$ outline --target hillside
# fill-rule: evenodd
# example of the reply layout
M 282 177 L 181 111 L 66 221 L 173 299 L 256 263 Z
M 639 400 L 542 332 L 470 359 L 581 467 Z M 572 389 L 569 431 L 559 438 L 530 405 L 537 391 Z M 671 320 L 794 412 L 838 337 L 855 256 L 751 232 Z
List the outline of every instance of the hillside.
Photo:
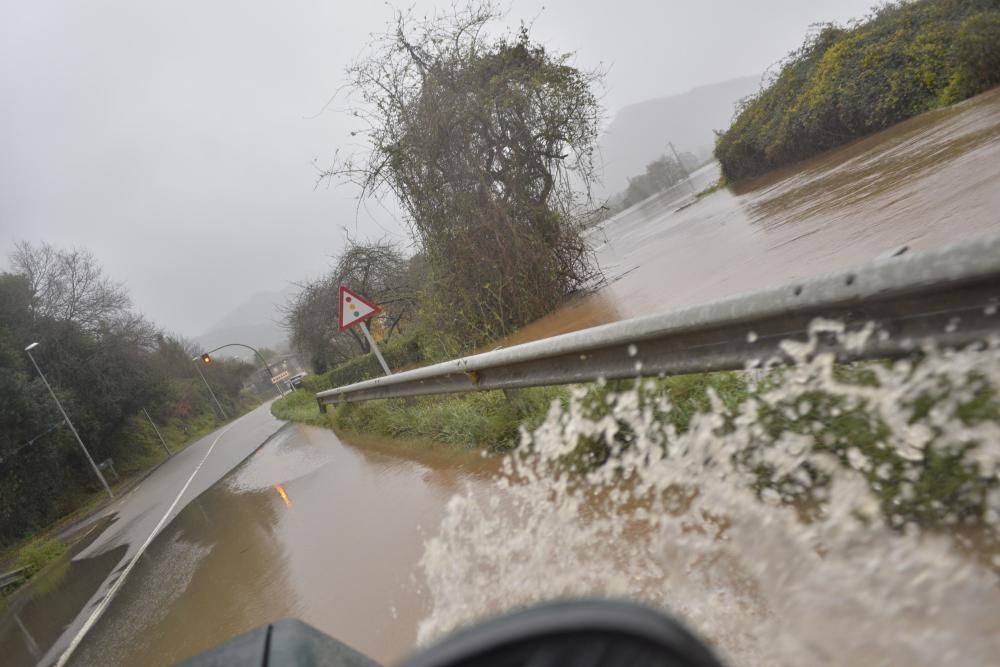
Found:
M 688 151 L 700 156 L 709 157 L 715 141 L 715 130 L 724 131 L 732 122 L 737 101 L 759 90 L 761 78 L 758 74 L 700 87 L 683 94 L 647 100 L 625 107 L 618 112 L 599 140 L 599 150 L 604 172 L 603 185 L 594 188 L 596 197 L 607 197 L 626 189 L 629 178 L 643 173 L 646 165 L 669 150 L 666 142 L 672 142 L 678 151 Z
M 298 288 L 290 285 L 279 291 L 257 293 L 228 313 L 206 332 L 194 339 L 206 349 L 211 349 L 229 343 L 240 343 L 258 347 L 279 349 L 287 346 L 287 333 L 281 326 L 283 315 L 280 309 Z M 250 353 L 239 348 L 232 348 L 226 354 L 245 359 Z
M 920 0 L 908 3 L 886 3 L 864 21 L 846 26 L 826 25 L 808 36 L 802 48 L 789 57 L 769 87 L 745 106 L 732 126 L 720 138 L 715 151 L 725 177 L 731 181 L 756 176 L 781 166 L 802 160 L 888 127 L 929 110 L 961 101 L 1000 83 L 1000 3 L 996 0 Z

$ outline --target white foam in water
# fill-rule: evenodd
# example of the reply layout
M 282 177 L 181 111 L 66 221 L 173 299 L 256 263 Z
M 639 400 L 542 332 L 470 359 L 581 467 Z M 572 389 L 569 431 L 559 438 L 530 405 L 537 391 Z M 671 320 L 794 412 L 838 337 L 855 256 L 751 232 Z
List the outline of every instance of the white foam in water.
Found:
M 1000 345 L 958 353 L 927 350 L 924 360 L 854 366 L 877 380 L 877 386 L 845 380 L 828 355 L 815 354 L 818 335 L 836 335 L 849 344 L 863 347 L 873 331 L 846 333 L 838 323 L 816 321 L 810 341 L 785 346 L 802 364 L 767 377 L 752 397 L 733 409 L 712 393 L 712 409 L 693 418 L 688 429 L 679 434 L 667 417 L 674 406 L 648 384 L 609 398 L 611 414 L 596 419 L 586 389 L 576 389 L 567 408 L 555 405 L 537 431 L 523 434 L 521 447 L 506 459 L 494 492 L 460 494 L 451 500 L 437 535 L 427 543 L 422 563 L 433 605 L 420 627 L 421 643 L 487 615 L 548 599 L 596 594 L 642 600 L 679 616 L 717 648 L 729 665 L 993 665 L 1000 654 L 1000 590 L 997 530 L 1000 513 L 1000 428 L 994 416 L 977 417 L 971 403 L 1000 385 Z M 949 501 L 926 504 L 922 529 L 906 505 L 919 498 L 935 461 L 948 454 L 974 464 Z M 616 441 L 627 440 L 605 463 L 582 474 L 565 462 L 582 438 Z M 754 490 L 762 465 L 783 483 Z M 779 415 L 788 427 L 780 435 L 766 425 Z M 881 502 L 878 491 L 896 487 L 895 501 Z M 937 397 L 932 409 L 919 410 L 921 395 Z M 852 428 L 829 429 L 836 420 L 851 420 Z

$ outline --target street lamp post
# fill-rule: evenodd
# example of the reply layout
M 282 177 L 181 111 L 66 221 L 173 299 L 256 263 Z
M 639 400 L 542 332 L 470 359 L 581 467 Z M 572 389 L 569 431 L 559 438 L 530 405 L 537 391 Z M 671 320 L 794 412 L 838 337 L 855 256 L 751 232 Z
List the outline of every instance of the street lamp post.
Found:
M 197 363 L 195 364 L 196 368 L 211 396 L 222 415 L 225 421 L 228 421 L 228 417 L 209 384 Z M 192 362 L 198 362 L 201 358 L 199 355 L 192 358 Z
M 66 423 L 78 442 L 92 468 L 104 487 L 110 498 L 114 500 L 114 495 L 100 470 L 94 461 L 63 407 L 30 351 L 39 345 L 35 341 L 25 348 L 25 352 L 27 353 L 43 382 L 54 400 Z

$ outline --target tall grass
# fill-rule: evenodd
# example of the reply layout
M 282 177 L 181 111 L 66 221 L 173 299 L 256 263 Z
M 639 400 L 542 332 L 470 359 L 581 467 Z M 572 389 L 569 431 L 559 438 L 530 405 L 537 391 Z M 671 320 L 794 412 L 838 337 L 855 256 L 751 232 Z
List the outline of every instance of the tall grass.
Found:
M 20 549 L 17 559 L 16 567 L 25 569 L 24 578 L 30 578 L 46 567 L 51 562 L 63 556 L 67 550 L 67 546 L 58 540 L 41 538 L 30 542 Z

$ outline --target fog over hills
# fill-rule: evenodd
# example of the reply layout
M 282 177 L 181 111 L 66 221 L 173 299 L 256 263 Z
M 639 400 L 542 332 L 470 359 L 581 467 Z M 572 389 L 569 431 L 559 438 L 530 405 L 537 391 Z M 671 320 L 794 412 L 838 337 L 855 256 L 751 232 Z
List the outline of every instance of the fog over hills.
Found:
M 599 159 L 603 164 L 603 183 L 594 189 L 595 197 L 608 197 L 625 189 L 629 178 L 643 173 L 646 165 L 669 151 L 668 142 L 672 142 L 678 151 L 688 151 L 700 156 L 709 154 L 714 144 L 714 131 L 728 128 L 733 118 L 736 104 L 741 98 L 758 91 L 761 81 L 760 75 L 754 75 L 699 87 L 683 94 L 647 100 L 624 107 L 617 113 L 599 140 Z
M 288 300 L 290 296 L 299 290 L 296 286 L 290 284 L 282 289 L 270 292 L 260 292 L 253 295 L 246 301 L 238 305 L 207 331 L 194 339 L 206 350 L 230 343 L 240 343 L 259 348 L 264 347 L 275 349 L 285 348 L 288 336 L 281 324 L 284 316 L 280 309 Z M 247 359 L 252 353 L 242 348 L 231 348 L 221 353 L 227 356 L 234 356 Z M 331 317 L 336 317 L 336 313 L 332 313 Z

